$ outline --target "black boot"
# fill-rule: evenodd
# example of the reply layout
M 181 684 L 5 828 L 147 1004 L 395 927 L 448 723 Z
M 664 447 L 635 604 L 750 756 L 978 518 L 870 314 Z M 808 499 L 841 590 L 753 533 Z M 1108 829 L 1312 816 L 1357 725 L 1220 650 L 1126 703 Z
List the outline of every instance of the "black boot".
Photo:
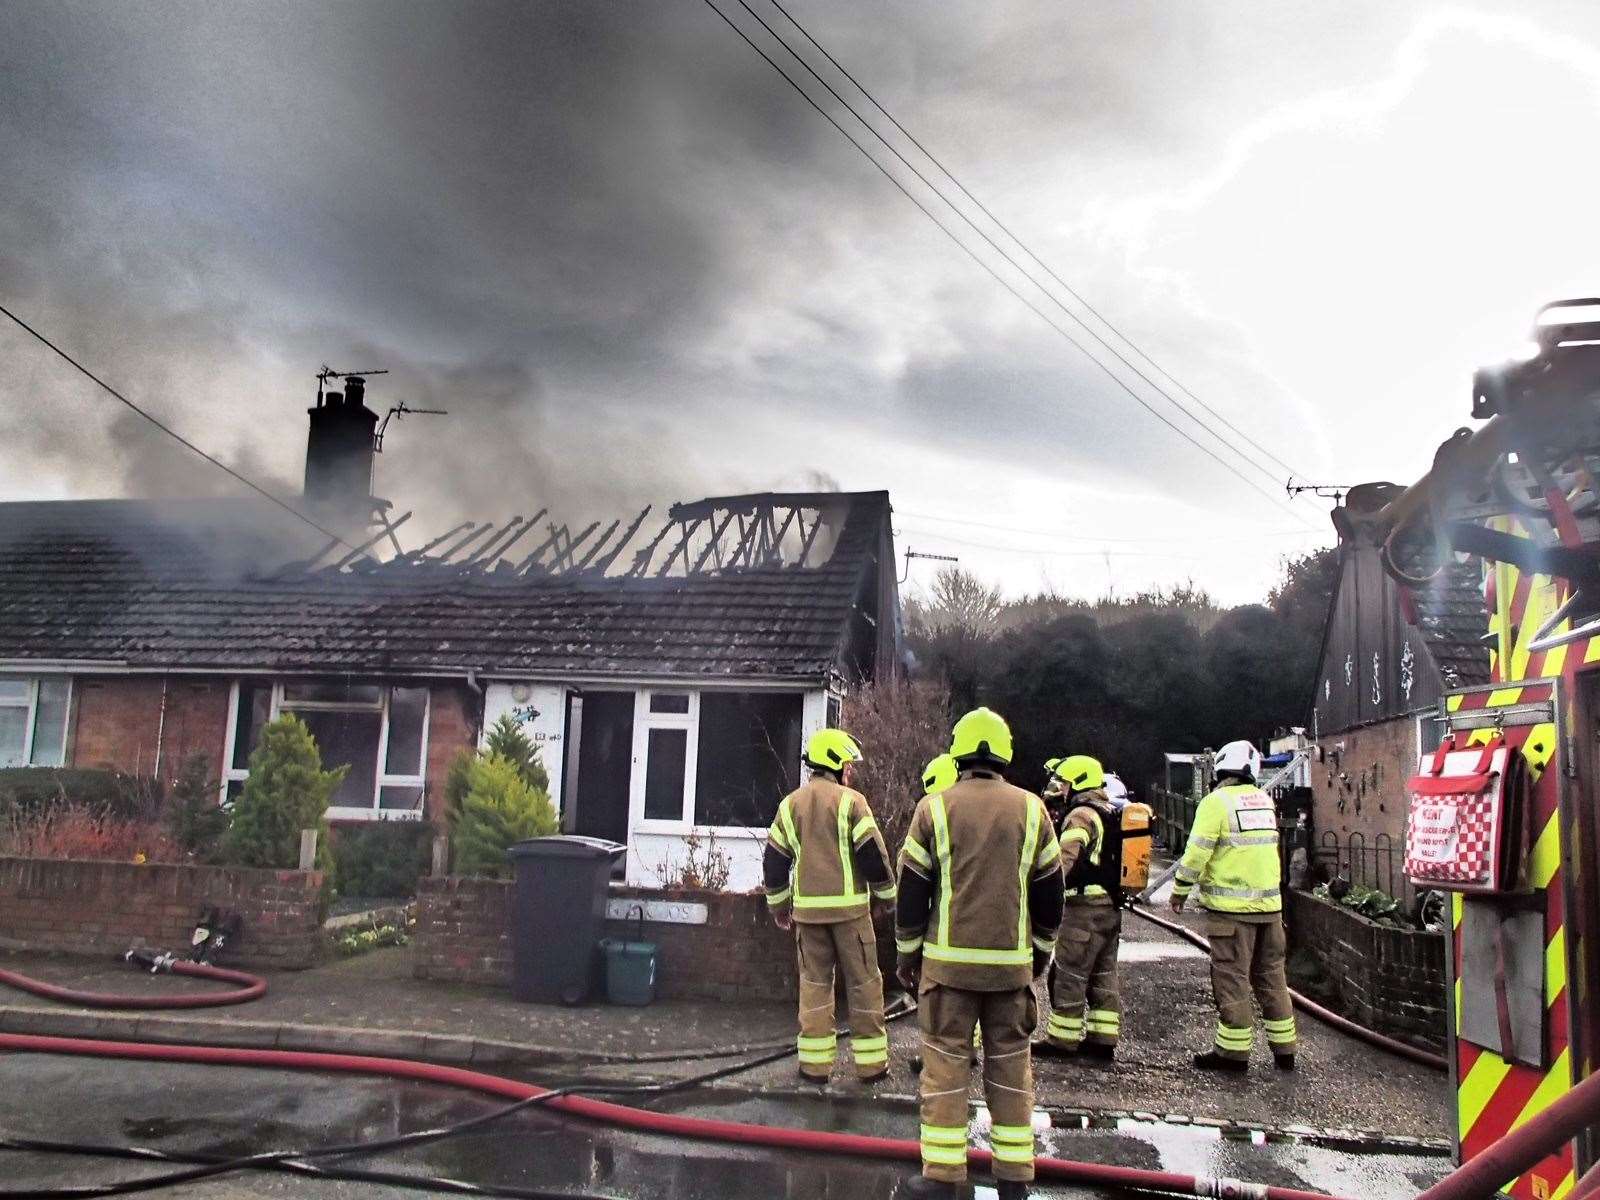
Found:
M 1000 1180 L 997 1184 L 997 1192 L 999 1200 L 1028 1200 L 1030 1193 L 1030 1186 L 1025 1182 Z
M 1280 1054 L 1274 1055 L 1274 1064 L 1275 1068 L 1281 1071 L 1291 1072 L 1296 1069 L 1296 1060 L 1294 1054 L 1291 1053 L 1287 1054 Z
M 903 1179 L 895 1191 L 893 1200 L 957 1200 L 962 1194 L 962 1185 L 932 1179 L 920 1175 Z
M 1195 1055 L 1193 1061 L 1196 1069 L 1234 1073 L 1247 1073 L 1249 1061 L 1227 1058 L 1213 1050 L 1202 1054 Z
M 1074 1059 L 1079 1057 L 1080 1050 L 1076 1049 L 1070 1049 L 1045 1039 L 1039 1039 L 1031 1042 L 1031 1049 L 1034 1056 L 1055 1058 Z

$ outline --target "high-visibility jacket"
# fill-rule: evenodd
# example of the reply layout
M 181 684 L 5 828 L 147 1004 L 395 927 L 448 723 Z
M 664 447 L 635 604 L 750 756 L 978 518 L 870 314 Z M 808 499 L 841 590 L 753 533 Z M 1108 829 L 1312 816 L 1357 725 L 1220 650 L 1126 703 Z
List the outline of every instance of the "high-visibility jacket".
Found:
M 967 771 L 945 792 L 925 797 L 916 808 L 900 858 L 896 931 L 898 952 L 904 957 L 920 957 L 923 980 L 971 991 L 999 991 L 1028 986 L 1051 954 L 1062 918 L 1060 845 L 1040 797 L 1012 786 L 991 772 Z
M 1198 886 L 1201 906 L 1209 910 L 1230 915 L 1281 913 L 1281 868 L 1276 808 L 1270 796 L 1252 784 L 1231 783 L 1215 789 L 1200 802 L 1174 884 L 1174 895 L 1187 895 Z
M 882 836 L 863 795 L 820 773 L 781 800 L 769 833 L 762 867 L 768 904 L 773 910 L 792 905 L 794 920 L 805 923 L 833 923 L 855 918 L 867 912 L 870 894 L 884 900 L 894 899 L 895 889 Z
M 1109 798 L 1102 790 L 1092 789 L 1073 797 L 1060 836 L 1061 860 L 1066 884 L 1065 895 L 1069 903 L 1099 905 L 1115 903 L 1120 887 L 1120 853 L 1121 829 L 1117 814 Z

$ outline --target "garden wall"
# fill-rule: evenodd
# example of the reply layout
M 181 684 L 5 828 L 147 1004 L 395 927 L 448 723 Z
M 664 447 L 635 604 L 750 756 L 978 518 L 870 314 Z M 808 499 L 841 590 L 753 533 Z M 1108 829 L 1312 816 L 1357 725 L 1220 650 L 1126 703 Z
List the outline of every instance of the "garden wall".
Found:
M 321 943 L 321 872 L 0 857 L 0 937 L 40 950 L 90 954 L 119 954 L 134 946 L 179 951 L 186 949 L 201 909 L 214 906 L 238 913 L 242 919 L 240 939 L 224 949 L 222 961 L 284 969 L 303 969 L 316 963 Z
M 791 1000 L 797 991 L 793 936 L 774 927 L 763 895 L 710 892 L 673 892 L 612 885 L 612 900 L 665 901 L 705 905 L 708 921 L 701 925 L 646 920 L 643 937 L 659 946 L 657 994 L 662 999 Z M 421 879 L 415 933 L 414 975 L 422 979 L 508 986 L 511 972 L 510 915 L 511 883 L 479 878 L 445 877 Z M 638 928 L 637 921 L 607 921 L 606 936 L 634 937 Z
M 1419 930 L 1398 929 L 1375 923 L 1339 905 L 1302 891 L 1290 890 L 1287 911 L 1291 948 L 1312 953 L 1337 992 L 1335 1007 L 1347 1017 L 1373 1030 L 1443 1051 L 1448 1030 L 1445 953 L 1447 941 L 1442 934 Z

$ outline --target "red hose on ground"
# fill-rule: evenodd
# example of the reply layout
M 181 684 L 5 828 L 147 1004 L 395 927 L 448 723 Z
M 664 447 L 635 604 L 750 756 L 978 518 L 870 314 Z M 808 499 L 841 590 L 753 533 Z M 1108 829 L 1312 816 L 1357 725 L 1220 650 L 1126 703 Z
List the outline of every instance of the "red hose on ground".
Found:
M 1483 1200 L 1498 1195 L 1501 1188 L 1568 1142 L 1593 1123 L 1600 1114 L 1600 1075 L 1593 1075 L 1558 1099 L 1542 1112 L 1508 1134 L 1419 1196 L 1416 1200 Z
M 0 983 L 52 1000 L 83 1007 L 113 1009 L 186 1009 L 234 1005 L 256 1000 L 268 990 L 265 979 L 247 973 L 195 962 L 174 960 L 165 967 L 176 974 L 242 985 L 236 989 L 218 992 L 197 992 L 166 994 L 120 994 L 91 992 L 65 988 L 13 972 L 0 970 Z
M 1354 1037 L 1431 1068 L 1442 1071 L 1448 1070 L 1448 1063 L 1444 1057 L 1378 1033 L 1358 1024 L 1291 989 L 1290 996 L 1296 1007 Z M 1203 937 L 1178 923 L 1159 916 L 1137 905 L 1130 905 L 1130 910 L 1144 919 L 1182 938 L 1206 952 L 1210 951 L 1209 942 Z
M 543 1094 L 548 1089 L 475 1071 L 402 1059 L 323 1053 L 135 1043 L 0 1033 L 0 1050 L 273 1069 L 360 1073 L 453 1086 L 516 1101 Z M 917 1141 L 753 1124 L 654 1112 L 582 1096 L 563 1096 L 548 1106 L 570 1115 L 641 1132 L 701 1140 L 916 1162 L 921 1160 Z M 1323 1194 L 1288 1188 L 1044 1157 L 1035 1160 L 1040 1177 L 1102 1187 L 1118 1187 L 1238 1200 L 1331 1200 Z M 969 1153 L 973 1166 L 988 1167 L 990 1153 L 975 1149 Z

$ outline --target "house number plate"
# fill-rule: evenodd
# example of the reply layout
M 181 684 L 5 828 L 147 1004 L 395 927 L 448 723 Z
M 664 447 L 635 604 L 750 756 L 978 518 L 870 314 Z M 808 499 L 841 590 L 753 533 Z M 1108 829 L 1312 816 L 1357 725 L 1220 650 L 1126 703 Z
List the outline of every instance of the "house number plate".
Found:
M 648 922 L 705 925 L 708 919 L 708 908 L 703 903 L 628 899 L 624 897 L 610 898 L 607 903 L 607 918 L 616 921 L 637 920 L 638 910 L 642 907 L 644 920 Z

